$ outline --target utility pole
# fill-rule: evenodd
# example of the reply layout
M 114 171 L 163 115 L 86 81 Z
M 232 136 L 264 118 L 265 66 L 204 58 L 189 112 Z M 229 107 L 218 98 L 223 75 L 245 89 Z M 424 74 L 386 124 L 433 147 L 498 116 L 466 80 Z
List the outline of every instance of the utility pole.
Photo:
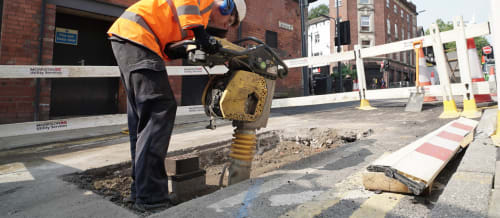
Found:
M 335 28 L 337 39 L 337 53 L 340 53 L 340 40 L 339 17 L 339 9 L 338 0 L 335 0 L 336 11 L 337 15 L 335 21 L 336 23 Z M 343 81 L 341 70 L 341 63 L 342 62 L 338 61 L 338 65 L 337 67 L 340 79 L 339 78 L 340 86 L 340 92 L 343 92 Z
M 307 9 L 308 5 L 308 0 L 299 0 L 300 13 L 301 17 L 301 30 L 302 36 L 301 34 L 302 52 L 302 57 L 307 57 L 307 42 L 308 36 L 306 27 L 305 22 L 305 13 L 304 9 L 308 10 Z M 308 68 L 309 67 L 305 66 L 302 68 L 303 82 L 304 92 L 304 96 L 306 96 L 310 95 L 309 89 L 309 81 L 310 79 L 308 73 Z

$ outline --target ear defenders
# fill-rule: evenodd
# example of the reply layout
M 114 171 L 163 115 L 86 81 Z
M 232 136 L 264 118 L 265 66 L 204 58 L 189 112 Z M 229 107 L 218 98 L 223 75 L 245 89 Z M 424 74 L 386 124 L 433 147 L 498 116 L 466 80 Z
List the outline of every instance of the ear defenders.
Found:
M 235 5 L 233 0 L 224 0 L 222 4 L 220 5 L 219 9 L 221 14 L 227 16 L 225 15 L 230 15 L 234 9 Z

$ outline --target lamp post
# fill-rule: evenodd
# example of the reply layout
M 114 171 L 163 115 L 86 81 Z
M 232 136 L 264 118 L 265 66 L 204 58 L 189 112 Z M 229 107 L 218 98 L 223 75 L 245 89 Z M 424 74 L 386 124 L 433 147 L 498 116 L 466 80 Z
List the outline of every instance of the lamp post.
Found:
M 337 47 L 337 53 L 340 53 L 340 39 L 339 22 L 339 9 L 338 0 L 335 0 L 335 5 L 337 14 L 337 18 L 334 18 L 324 14 L 320 14 L 320 16 L 331 19 L 335 21 L 335 31 L 337 40 L 336 41 L 338 42 L 334 43 Z M 337 70 L 339 75 L 340 91 L 343 92 L 343 86 L 341 69 L 341 65 L 340 61 L 338 61 L 337 66 Z

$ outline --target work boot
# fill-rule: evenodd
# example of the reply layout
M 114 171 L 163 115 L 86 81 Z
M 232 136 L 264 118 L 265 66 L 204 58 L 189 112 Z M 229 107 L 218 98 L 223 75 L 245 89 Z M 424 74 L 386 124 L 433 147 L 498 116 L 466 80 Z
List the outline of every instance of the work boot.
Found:
M 123 203 L 135 203 L 135 199 L 136 200 L 134 197 L 130 196 L 128 197 L 127 197 L 123 199 Z
M 162 202 L 149 204 L 135 203 L 133 208 L 141 212 L 145 212 L 153 210 L 160 208 L 169 206 L 170 204 L 169 205 L 168 201 L 164 201 L 166 202 Z

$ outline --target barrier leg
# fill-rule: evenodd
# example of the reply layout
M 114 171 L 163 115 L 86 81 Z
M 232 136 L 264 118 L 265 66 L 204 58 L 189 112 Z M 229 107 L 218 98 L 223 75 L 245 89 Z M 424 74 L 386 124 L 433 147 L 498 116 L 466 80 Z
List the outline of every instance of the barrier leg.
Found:
M 465 32 L 465 28 L 462 16 L 454 18 L 454 29 L 459 32 L 458 37 L 456 42 L 458 62 L 460 70 L 461 82 L 465 88 L 466 92 L 463 97 L 463 102 L 464 110 L 460 115 L 469 118 L 477 118 L 481 116 L 481 111 L 477 107 L 472 88 L 472 71 L 480 71 L 480 66 L 475 64 L 479 64 L 478 60 L 474 61 L 473 62 L 472 58 L 477 58 L 477 52 L 474 57 L 471 56 L 475 54 L 469 54 L 468 48 L 476 51 L 475 46 L 470 45 L 470 40 L 466 39 Z M 473 44 L 475 42 L 471 39 Z
M 460 116 L 460 114 L 458 110 L 457 109 L 455 101 L 452 99 L 450 100 L 444 100 L 443 103 L 443 113 L 438 117 L 442 119 L 456 118 Z
M 443 47 L 439 29 L 436 24 L 432 24 L 430 32 L 432 37 L 433 43 L 433 48 L 438 72 L 441 83 L 440 84 L 443 96 L 443 112 L 439 117 L 443 119 L 454 118 L 461 116 L 457 109 L 456 104 L 453 98 L 449 77 L 451 71 L 447 62 Z
M 366 92 L 367 88 L 365 75 L 363 59 L 361 57 L 359 45 L 355 45 L 354 49 L 355 51 L 356 64 L 358 80 L 360 99 L 360 106 L 356 108 L 362 110 L 373 110 L 377 108 L 371 106 L 369 102 L 366 98 Z

